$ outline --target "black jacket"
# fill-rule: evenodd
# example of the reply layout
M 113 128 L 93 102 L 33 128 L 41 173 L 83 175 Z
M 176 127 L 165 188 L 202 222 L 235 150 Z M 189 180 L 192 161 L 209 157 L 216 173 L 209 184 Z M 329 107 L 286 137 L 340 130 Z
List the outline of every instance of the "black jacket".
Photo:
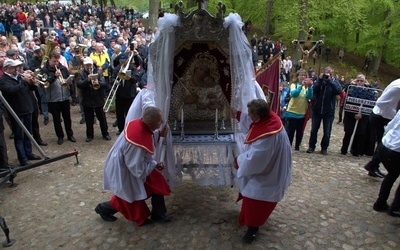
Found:
M 29 84 L 21 79 L 21 76 L 18 76 L 18 80 L 14 79 L 5 73 L 0 78 L 0 90 L 8 103 L 17 115 L 24 115 L 28 114 L 33 113 L 34 109 L 32 102 L 32 90 L 35 90 L 37 88 L 35 85 Z
M 82 70 L 78 73 L 77 86 L 78 88 L 82 90 L 82 106 L 87 107 L 100 107 L 104 106 L 104 89 L 106 86 L 105 78 L 102 74 L 98 75 L 99 85 L 100 83 L 100 88 L 96 90 L 93 88 L 92 83 L 88 78 L 89 73 L 84 70 Z M 97 69 L 95 68 L 93 73 L 97 74 Z
M 131 70 L 131 77 L 129 80 L 125 80 L 125 81 L 120 80 L 120 85 L 118 88 L 116 95 L 117 98 L 135 98 L 136 94 L 136 85 L 140 80 L 140 79 L 144 72 L 143 70 L 138 70 L 134 65 L 136 64 L 132 63 L 131 63 L 129 67 L 129 70 Z M 120 70 L 121 66 L 122 65 L 120 65 L 115 68 L 113 76 L 111 80 L 114 82 Z
M 334 114 L 336 105 L 336 95 L 339 95 L 342 91 L 342 87 L 338 80 L 332 78 L 327 80 L 319 79 L 314 83 L 313 88 L 314 95 L 313 102 L 313 112 L 317 112 L 315 114 L 326 115 Z

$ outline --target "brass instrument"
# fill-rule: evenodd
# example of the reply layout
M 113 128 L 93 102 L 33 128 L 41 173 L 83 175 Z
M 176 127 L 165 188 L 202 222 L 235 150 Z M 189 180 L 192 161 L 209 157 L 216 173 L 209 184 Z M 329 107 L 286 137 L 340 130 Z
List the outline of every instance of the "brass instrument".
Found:
M 80 44 L 76 45 L 79 46 L 79 51 L 78 55 L 84 55 L 84 51 L 88 46 L 84 44 Z
M 40 86 L 46 89 L 47 88 L 51 85 L 50 84 L 47 80 L 48 79 L 48 75 L 46 73 L 40 74 L 40 70 L 36 70 L 33 74 L 35 77 L 36 78 L 35 81 L 38 85 L 39 86 Z
M 44 64 L 49 58 L 50 54 L 58 44 L 58 43 L 52 40 L 47 38 L 46 40 L 46 44 L 45 49 L 44 48 L 42 59 L 41 66 L 42 68 Z
M 62 88 L 69 88 L 69 85 L 65 80 L 62 75 L 62 73 L 58 67 L 56 65 L 55 67 L 56 71 L 58 71 L 60 75 L 59 74 L 58 79 Z
M 92 74 L 90 74 L 89 73 L 88 78 L 91 82 L 92 88 L 95 90 L 101 89 L 99 88 L 101 87 L 98 79 L 99 75 L 94 73 L 94 68 L 92 68 Z
M 129 80 L 131 77 L 131 71 L 129 70 L 128 69 L 131 61 L 134 55 L 133 51 L 131 55 L 129 58 L 125 67 L 126 68 L 121 68 L 123 69 L 118 72 L 118 77 L 122 79 L 123 80 Z
M 119 73 L 124 69 L 121 67 L 120 72 L 118 73 L 116 78 L 108 95 L 106 100 L 105 101 L 105 105 L 104 103 L 103 110 L 104 112 L 108 112 L 110 107 L 113 102 L 117 92 L 121 78 L 119 77 Z

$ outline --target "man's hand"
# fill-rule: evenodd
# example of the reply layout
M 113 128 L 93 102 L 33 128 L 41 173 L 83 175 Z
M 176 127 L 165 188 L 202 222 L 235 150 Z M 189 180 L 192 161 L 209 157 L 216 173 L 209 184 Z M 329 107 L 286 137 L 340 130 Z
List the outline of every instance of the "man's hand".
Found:
M 159 162 L 158 164 L 157 162 L 156 169 L 160 171 L 164 170 L 165 166 L 164 162 Z
M 362 114 L 359 113 L 355 115 L 355 119 L 358 120 L 360 120 L 362 118 Z

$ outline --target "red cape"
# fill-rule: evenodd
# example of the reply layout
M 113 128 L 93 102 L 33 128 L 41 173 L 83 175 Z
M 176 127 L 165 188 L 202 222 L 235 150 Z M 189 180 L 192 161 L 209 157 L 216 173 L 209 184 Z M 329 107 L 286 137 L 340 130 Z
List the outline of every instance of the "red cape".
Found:
M 270 113 L 269 117 L 259 121 L 260 122 L 252 123 L 250 129 L 250 130 L 246 139 L 244 143 L 247 144 L 251 143 L 259 139 L 273 135 L 278 133 L 283 129 L 283 125 L 279 116 L 272 111 L 270 111 Z
M 142 148 L 152 154 L 154 153 L 153 132 L 148 127 L 141 119 L 137 119 L 129 122 L 125 128 L 125 139 L 129 142 L 134 145 Z

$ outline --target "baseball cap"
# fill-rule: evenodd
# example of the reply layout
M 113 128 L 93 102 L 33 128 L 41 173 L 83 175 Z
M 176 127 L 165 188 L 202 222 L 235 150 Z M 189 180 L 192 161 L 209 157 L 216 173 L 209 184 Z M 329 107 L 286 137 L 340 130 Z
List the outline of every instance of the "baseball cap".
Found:
M 121 53 L 119 58 L 119 62 L 123 62 L 122 63 L 127 61 L 129 57 L 127 53 Z
M 41 47 L 36 45 L 33 47 L 33 50 L 34 52 L 41 49 Z
M 84 64 L 93 64 L 93 60 L 89 57 L 85 57 L 87 58 L 84 58 L 83 63 Z
M 4 61 L 3 67 L 13 67 L 18 66 L 23 64 L 20 60 L 16 60 L 8 59 Z

